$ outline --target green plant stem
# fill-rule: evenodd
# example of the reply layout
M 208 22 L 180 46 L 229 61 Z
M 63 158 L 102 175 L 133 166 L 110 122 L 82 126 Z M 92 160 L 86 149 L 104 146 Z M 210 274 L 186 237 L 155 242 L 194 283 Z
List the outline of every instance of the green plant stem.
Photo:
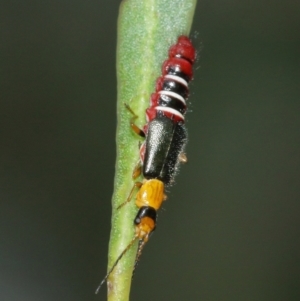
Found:
M 117 131 L 117 150 L 116 171 L 112 204 L 112 224 L 109 248 L 109 258 L 108 269 L 113 265 L 117 258 L 133 238 L 134 234 L 134 228 L 133 221 L 137 211 L 134 199 L 119 210 L 115 209 L 126 200 L 133 186 L 132 172 L 139 159 L 139 139 L 129 126 L 129 122 L 132 116 L 129 111 L 125 109 L 124 103 L 128 104 L 138 117 L 136 123 L 141 127 L 146 123 L 145 116 L 145 110 L 149 105 L 150 94 L 154 91 L 156 77 L 161 75 L 161 65 L 168 55 L 168 48 L 176 42 L 178 36 L 183 34 L 188 35 L 191 25 L 196 4 L 196 0 L 125 0 L 121 3 L 118 24 L 117 67 L 118 92 L 117 115 L 118 120 Z M 123 257 L 108 278 L 108 301 L 128 301 L 129 297 L 132 274 L 137 248 L 136 242 Z

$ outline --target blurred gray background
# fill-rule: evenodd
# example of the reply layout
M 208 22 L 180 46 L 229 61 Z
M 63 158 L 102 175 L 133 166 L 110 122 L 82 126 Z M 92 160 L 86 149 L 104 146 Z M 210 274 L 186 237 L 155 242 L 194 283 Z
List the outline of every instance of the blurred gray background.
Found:
M 187 116 L 190 141 L 187 150 L 189 163 L 183 167 L 159 217 L 158 227 L 144 251 L 133 281 L 131 300 L 280 301 L 300 300 L 300 220 L 300 184 L 300 1 L 231 1 L 199 1 L 192 31 L 197 49 L 201 49 L 194 81 L 191 88 L 191 113 Z M 0 278 L 0 301 L 61 301 L 105 300 L 106 288 L 96 297 L 94 291 L 106 271 L 115 158 L 116 96 L 115 57 L 118 4 L 108 0 L 94 1 L 4 1 L 0 5 Z

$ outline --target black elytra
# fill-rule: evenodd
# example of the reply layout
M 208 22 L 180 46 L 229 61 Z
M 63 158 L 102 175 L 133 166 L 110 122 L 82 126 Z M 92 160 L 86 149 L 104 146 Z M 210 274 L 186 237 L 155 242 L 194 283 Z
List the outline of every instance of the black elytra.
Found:
M 161 180 L 166 186 L 171 184 L 175 174 L 179 156 L 181 152 L 182 152 L 187 141 L 187 132 L 183 123 L 178 122 L 174 122 L 169 118 L 165 116 L 162 113 L 157 115 L 157 117 L 149 122 L 149 124 L 145 144 L 145 153 L 143 165 L 143 174 L 146 179 L 151 179 L 155 178 Z

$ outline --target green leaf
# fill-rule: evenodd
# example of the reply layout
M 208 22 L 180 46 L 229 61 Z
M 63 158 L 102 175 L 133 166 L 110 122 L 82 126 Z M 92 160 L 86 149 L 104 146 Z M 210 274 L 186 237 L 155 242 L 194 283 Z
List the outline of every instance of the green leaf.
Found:
M 115 210 L 119 205 L 125 202 L 134 184 L 132 177 L 132 172 L 139 159 L 139 144 L 140 138 L 131 130 L 129 123 L 132 116 L 129 111 L 125 108 L 124 103 L 128 104 L 138 117 L 136 122 L 141 128 L 146 123 L 145 110 L 149 105 L 150 94 L 154 92 L 156 78 L 160 76 L 162 63 L 167 59 L 169 47 L 176 42 L 178 36 L 189 34 L 196 4 L 196 0 L 124 0 L 121 4 L 118 25 L 117 68 L 118 92 L 117 115 L 118 120 L 117 131 L 117 155 L 114 191 L 112 202 L 112 224 L 109 248 L 109 261 L 108 268 L 111 268 L 118 257 L 134 237 L 134 228 L 133 221 L 137 211 L 134 198 L 122 208 Z M 125 301 L 129 300 L 130 289 L 132 274 L 137 248 L 136 242 L 121 259 L 108 278 L 108 301 Z

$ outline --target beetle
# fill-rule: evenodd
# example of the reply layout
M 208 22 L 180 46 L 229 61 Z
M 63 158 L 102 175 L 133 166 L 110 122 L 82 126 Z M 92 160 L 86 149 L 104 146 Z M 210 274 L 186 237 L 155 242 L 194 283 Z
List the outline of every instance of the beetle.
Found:
M 118 263 L 135 242 L 139 240 L 139 244 L 134 267 L 135 268 L 144 247 L 148 240 L 150 235 L 156 228 L 157 212 L 166 198 L 165 191 L 165 187 L 169 186 L 173 183 L 179 162 L 186 162 L 186 157 L 183 151 L 187 141 L 187 132 L 184 123 L 184 116 L 187 108 L 186 101 L 189 95 L 188 83 L 193 79 L 193 72 L 192 67 L 196 57 L 196 53 L 191 41 L 187 36 L 180 36 L 175 44 L 170 47 L 167 60 L 162 65 L 162 74 L 156 81 L 155 91 L 150 98 L 150 106 L 146 111 L 146 118 L 147 122 L 142 130 L 135 124 L 135 120 L 138 116 L 133 112 L 129 106 L 125 104 L 126 108 L 130 111 L 133 116 L 130 121 L 130 125 L 133 131 L 145 139 L 144 143 L 140 146 L 140 159 L 133 172 L 133 179 L 136 179 L 141 173 L 144 178 L 142 182 L 138 181 L 134 183 L 130 193 L 125 202 L 119 205 L 117 209 L 121 208 L 132 199 L 135 189 L 138 188 L 135 204 L 139 209 L 134 220 L 135 229 L 135 233 L 131 241 L 118 257 L 96 290 L 96 294 L 112 272 Z

